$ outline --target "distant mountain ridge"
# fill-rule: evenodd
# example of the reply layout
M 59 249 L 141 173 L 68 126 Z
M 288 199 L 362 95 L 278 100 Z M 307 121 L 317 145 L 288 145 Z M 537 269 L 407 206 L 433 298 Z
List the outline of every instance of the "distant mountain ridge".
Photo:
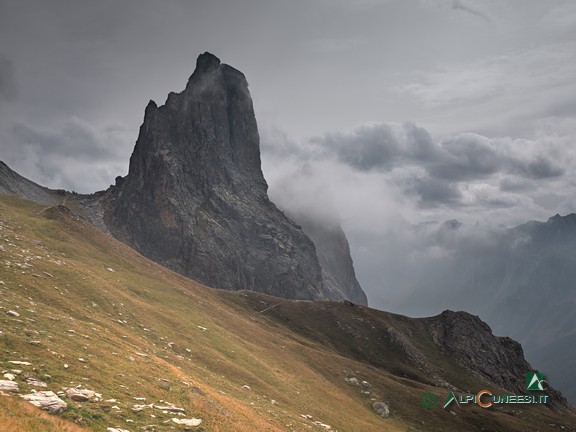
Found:
M 558 387 L 572 403 L 576 403 L 576 323 L 576 213 L 564 216 L 556 215 L 543 222 L 531 221 L 509 229 L 504 229 L 483 237 L 483 242 L 474 247 L 470 241 L 462 247 L 452 246 L 450 258 L 438 263 L 438 270 L 433 274 L 423 273 L 414 290 L 414 294 L 405 301 L 403 308 L 420 308 L 420 314 L 428 315 L 447 308 L 466 310 L 483 317 L 498 334 L 506 334 L 522 343 L 528 360 L 545 372 L 552 383 Z M 437 226 L 442 236 L 456 235 L 462 224 L 446 223 Z
M 52 205 L 60 203 L 62 199 L 58 196 L 58 192 L 41 186 L 25 178 L 9 168 L 4 162 L 0 161 L 0 194 L 18 196 L 41 204 Z
M 144 119 L 130 162 L 129 174 L 125 177 L 117 177 L 116 184 L 105 191 L 89 195 L 74 195 L 63 193 L 67 200 L 66 204 L 98 226 L 153 260 L 207 285 L 230 290 L 252 290 L 290 299 L 333 300 L 346 300 L 365 305 L 368 299 L 356 279 L 346 237 L 339 226 L 322 229 L 322 222 L 307 218 L 306 223 L 312 221 L 319 241 L 314 243 L 302 228 L 290 219 L 268 199 L 266 182 L 261 170 L 258 130 L 246 79 L 241 72 L 225 64 L 212 54 L 204 53 L 198 57 L 196 68 L 182 93 L 170 93 L 164 105 L 159 106 L 151 100 L 146 108 Z M 2 175 L 15 181 L 6 182 L 2 191 L 52 205 L 59 199 L 54 193 L 15 174 Z

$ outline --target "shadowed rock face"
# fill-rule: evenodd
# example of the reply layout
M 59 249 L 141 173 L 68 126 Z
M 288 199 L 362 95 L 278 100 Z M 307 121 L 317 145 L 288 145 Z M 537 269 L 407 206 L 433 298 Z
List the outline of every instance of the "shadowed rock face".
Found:
M 493 335 L 490 327 L 476 316 L 463 312 L 444 311 L 441 315 L 428 319 L 430 329 L 434 342 L 453 357 L 460 364 L 478 373 L 505 388 L 520 392 L 524 390 L 517 379 L 532 369 L 523 356 L 523 351 L 521 345 L 508 337 L 497 337 Z
M 183 274 L 211 286 L 232 290 L 247 289 L 293 299 L 351 299 L 366 304 L 366 298 L 354 277 L 350 296 L 343 290 L 330 289 L 333 283 L 325 280 L 315 245 L 300 227 L 284 215 L 268 198 L 267 185 L 261 170 L 258 130 L 246 79 L 241 72 L 225 64 L 211 54 L 206 53 L 198 57 L 196 69 L 183 92 L 169 94 L 166 104 L 159 107 L 152 101 L 148 104 L 135 148 L 130 160 L 129 174 L 108 191 L 102 199 L 105 223 L 113 234 L 146 256 Z
M 439 316 L 423 319 L 427 324 L 433 340 L 443 351 L 448 354 L 462 366 L 479 375 L 485 379 L 515 393 L 526 393 L 524 383 L 521 378 L 527 372 L 534 370 L 530 364 L 525 360 L 522 345 L 511 338 L 494 336 L 490 327 L 478 317 L 465 312 L 444 311 Z M 568 406 L 566 399 L 557 390 L 550 388 L 546 392 L 550 397 L 549 406 L 556 409 L 559 405 Z
M 290 216 L 301 225 L 304 231 L 315 244 L 324 282 L 324 289 L 329 292 L 333 298 L 344 298 L 358 304 L 367 305 L 367 297 L 357 281 L 348 243 L 346 236 L 339 223 L 332 218 L 320 218 L 300 213 L 296 214 L 288 212 Z

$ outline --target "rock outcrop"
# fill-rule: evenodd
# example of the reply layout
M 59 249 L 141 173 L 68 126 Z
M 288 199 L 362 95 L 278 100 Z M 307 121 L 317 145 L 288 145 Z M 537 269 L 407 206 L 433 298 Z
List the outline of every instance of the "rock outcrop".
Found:
M 372 406 L 373 410 L 379 415 L 384 418 L 388 418 L 390 414 L 390 411 L 388 406 L 383 402 L 379 401 L 380 402 L 375 402 Z
M 241 72 L 225 64 L 210 53 L 199 55 L 196 68 L 183 93 L 170 93 L 164 106 L 158 106 L 152 101 L 147 105 L 143 124 L 132 156 L 128 176 L 117 178 L 116 184 L 100 197 L 105 223 L 111 233 L 146 256 L 174 270 L 210 286 L 232 290 L 253 290 L 291 299 L 336 300 L 347 299 L 366 305 L 366 298 L 354 276 L 347 243 L 341 230 L 322 232 L 320 242 L 336 246 L 338 253 L 344 254 L 351 265 L 342 272 L 328 254 L 319 254 L 313 242 L 301 229 L 268 199 L 267 186 L 261 170 L 258 130 L 246 79 Z
M 25 400 L 29 402 L 34 405 L 53 414 L 59 414 L 67 409 L 67 404 L 61 399 L 52 391 L 42 391 L 38 392 L 20 396 Z
M 84 389 L 70 388 L 66 390 L 66 396 L 67 398 L 77 402 L 84 402 L 89 400 L 97 395 L 95 391 Z
M 440 347 L 442 351 L 448 354 L 463 367 L 481 376 L 487 381 L 494 383 L 505 389 L 515 393 L 525 393 L 524 381 L 520 378 L 527 372 L 535 370 L 525 359 L 521 344 L 510 338 L 494 336 L 490 327 L 478 317 L 465 312 L 455 312 L 447 310 L 437 316 L 426 319 L 433 341 Z M 568 406 L 566 399 L 557 390 L 550 388 L 546 391 L 550 398 L 550 404 L 553 408 L 559 405 Z
M 202 422 L 202 420 L 193 418 L 194 419 L 185 419 L 171 418 L 172 422 L 177 423 L 175 424 L 182 425 L 188 427 L 194 427 L 199 426 Z
M 0 391 L 18 392 L 19 391 L 19 387 L 17 383 L 11 380 L 0 380 Z

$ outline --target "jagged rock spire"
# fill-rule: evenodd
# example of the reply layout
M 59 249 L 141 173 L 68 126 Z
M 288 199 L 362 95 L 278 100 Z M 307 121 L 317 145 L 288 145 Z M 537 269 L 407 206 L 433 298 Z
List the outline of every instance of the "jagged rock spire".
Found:
M 182 93 L 170 93 L 164 105 L 158 106 L 152 100 L 146 108 L 145 116 L 130 163 L 129 175 L 110 191 L 104 201 L 104 218 L 111 232 L 147 256 L 183 274 L 215 287 L 235 290 L 244 289 L 255 290 L 278 296 L 297 299 L 339 299 L 348 298 L 344 291 L 334 288 L 334 282 L 323 281 L 323 270 L 314 244 L 306 234 L 268 199 L 267 188 L 261 169 L 258 131 L 247 81 L 241 72 L 225 64 L 212 54 L 204 53 L 198 57 L 196 68 Z

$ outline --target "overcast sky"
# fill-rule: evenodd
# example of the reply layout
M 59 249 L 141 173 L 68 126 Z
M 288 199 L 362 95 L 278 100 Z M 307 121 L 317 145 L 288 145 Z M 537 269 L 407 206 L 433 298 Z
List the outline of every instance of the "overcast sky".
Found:
M 208 51 L 245 73 L 249 82 L 261 134 L 264 170 L 272 198 L 284 207 L 314 205 L 316 193 L 332 201 L 349 235 L 359 278 L 374 304 L 381 305 L 378 283 L 380 263 L 391 251 L 374 244 L 374 238 L 384 239 L 388 230 L 425 221 L 457 219 L 468 224 L 509 225 L 576 211 L 576 1 L 485 0 L 245 0 L 241 1 L 143 0 L 0 0 L 0 159 L 25 176 L 49 187 L 88 192 L 104 189 L 126 170 L 148 99 L 163 104 L 169 91 L 182 91 L 200 53 Z

